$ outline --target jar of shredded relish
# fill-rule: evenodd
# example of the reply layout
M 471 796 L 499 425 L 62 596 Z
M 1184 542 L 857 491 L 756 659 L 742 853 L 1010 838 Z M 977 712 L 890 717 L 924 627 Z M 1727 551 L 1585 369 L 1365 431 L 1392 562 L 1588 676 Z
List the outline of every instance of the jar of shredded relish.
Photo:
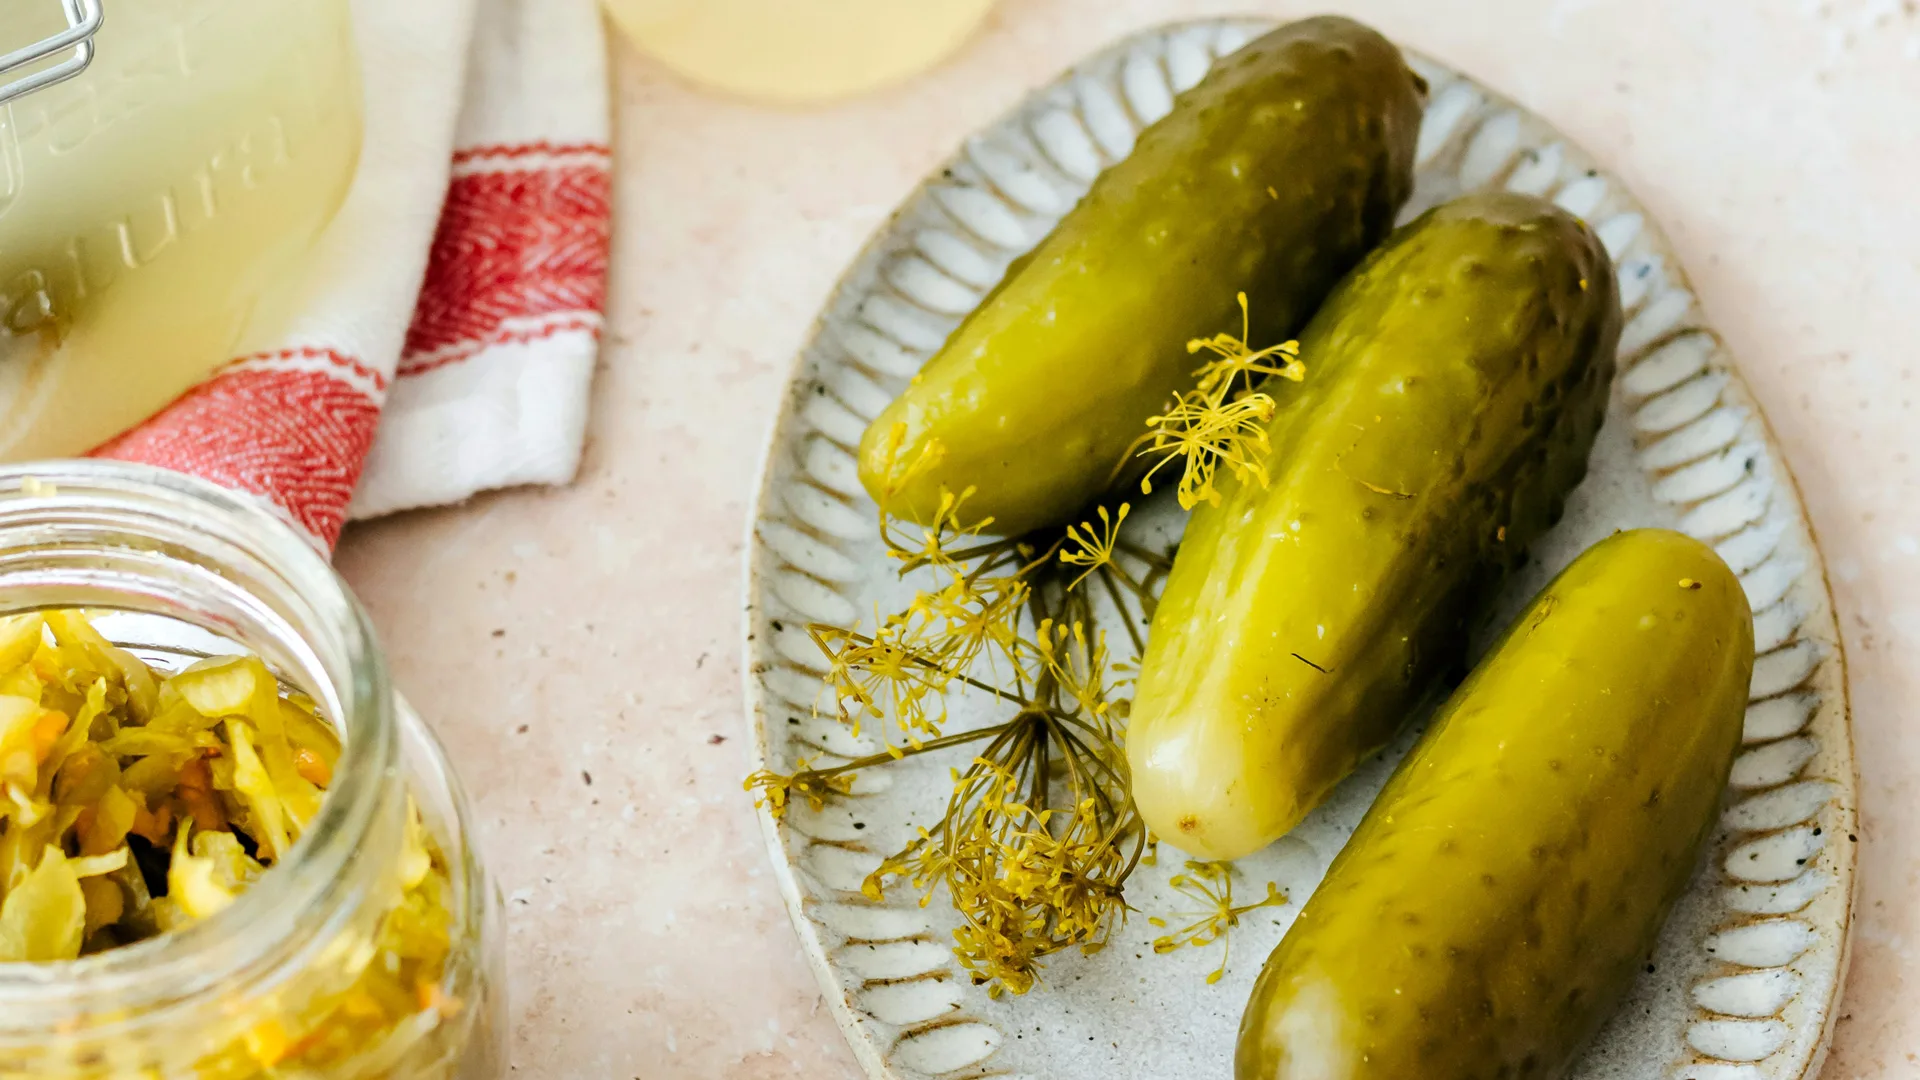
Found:
M 468 839 L 465 800 L 437 742 L 392 687 L 367 617 L 319 553 L 256 503 L 188 477 L 114 462 L 60 462 L 0 469 L 0 1079 L 483 1078 L 504 1072 L 499 899 Z

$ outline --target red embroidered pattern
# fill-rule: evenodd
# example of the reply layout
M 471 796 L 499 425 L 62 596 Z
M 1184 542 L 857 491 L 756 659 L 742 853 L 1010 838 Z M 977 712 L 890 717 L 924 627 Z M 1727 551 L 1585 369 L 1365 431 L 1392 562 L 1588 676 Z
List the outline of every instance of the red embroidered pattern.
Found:
M 229 362 L 227 368 L 245 364 L 297 359 L 322 360 L 371 382 L 377 392 L 384 393 L 388 386 L 389 381 L 383 373 L 366 365 L 354 357 L 333 349 L 308 346 L 302 346 L 254 354 Z
M 517 162 L 501 169 L 454 177 L 431 253 L 427 275 L 398 369 L 402 375 L 415 374 L 466 358 L 493 344 L 534 333 L 529 320 L 551 323 L 553 316 L 577 315 L 577 329 L 596 329 L 603 306 L 610 239 L 610 178 L 605 164 L 522 165 Z M 467 157 L 518 158 L 544 150 L 538 146 L 474 148 L 460 152 Z M 543 148 L 548 154 L 605 148 L 584 147 Z
M 467 360 L 481 352 L 496 346 L 526 344 L 547 339 L 563 333 L 583 332 L 598 336 L 601 326 L 599 313 L 582 313 L 563 316 L 522 328 L 505 326 L 482 339 L 460 343 L 457 347 L 428 354 L 417 354 L 403 360 L 404 367 L 398 372 L 402 376 L 415 376 Z
M 282 507 L 302 528 L 331 547 L 345 521 L 346 507 L 373 439 L 380 406 L 359 388 L 330 371 L 249 366 L 257 357 L 243 359 L 196 387 L 139 428 L 94 451 L 94 456 L 146 463 L 194 475 L 267 498 Z M 327 350 L 301 349 L 296 354 L 309 359 L 323 356 L 344 368 L 365 370 L 353 358 Z
M 579 143 L 556 143 L 541 140 L 523 144 L 477 146 L 456 150 L 451 161 L 457 165 L 479 160 L 517 159 L 537 155 L 559 156 L 568 155 L 593 155 L 603 157 L 609 155 L 609 148 L 603 144 L 587 142 Z

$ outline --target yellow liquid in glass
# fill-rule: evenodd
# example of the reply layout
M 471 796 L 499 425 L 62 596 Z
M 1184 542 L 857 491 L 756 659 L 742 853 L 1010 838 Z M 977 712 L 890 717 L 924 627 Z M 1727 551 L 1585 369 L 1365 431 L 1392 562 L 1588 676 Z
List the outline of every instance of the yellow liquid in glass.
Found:
M 930 68 L 959 47 L 991 9 L 994 0 L 602 0 L 610 19 L 641 49 L 689 80 L 721 91 L 766 101 L 804 103 L 842 98 L 899 81 Z
M 143 420 L 227 361 L 249 319 L 301 260 L 340 206 L 357 163 L 361 136 L 360 85 L 346 0 L 109 0 L 92 67 L 73 80 L 0 105 L 0 460 L 81 454 Z M 14 0 L 0 17 L 0 38 L 9 49 L 62 27 L 56 3 Z

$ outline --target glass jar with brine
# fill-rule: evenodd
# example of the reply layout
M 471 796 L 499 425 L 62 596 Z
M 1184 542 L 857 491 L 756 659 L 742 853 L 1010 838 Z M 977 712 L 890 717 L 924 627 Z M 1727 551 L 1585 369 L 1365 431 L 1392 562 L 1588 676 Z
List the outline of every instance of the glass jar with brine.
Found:
M 23 57 L 39 43 L 78 38 L 71 47 L 0 74 L 0 129 L 0 461 L 85 452 L 144 419 L 228 360 L 243 337 L 269 337 L 287 313 L 286 287 L 345 197 L 360 152 L 362 101 L 348 0 L 10 0 L 0 7 L 0 52 Z
M 385 660 L 364 613 L 322 556 L 259 505 L 186 476 L 124 463 L 82 460 L 0 467 L 0 1080 L 494 1080 L 505 1073 L 499 896 L 470 841 L 466 803 L 439 744 L 389 683 Z

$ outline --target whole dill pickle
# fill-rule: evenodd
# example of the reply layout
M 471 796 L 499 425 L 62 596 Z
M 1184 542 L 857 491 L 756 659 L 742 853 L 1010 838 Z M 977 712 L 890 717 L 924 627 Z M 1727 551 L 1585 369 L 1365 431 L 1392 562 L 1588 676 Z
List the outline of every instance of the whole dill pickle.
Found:
M 1201 858 L 1234 858 L 1258 849 L 1290 829 L 1363 759 L 1383 746 L 1447 672 L 1462 663 L 1470 625 L 1489 593 L 1533 539 L 1559 516 L 1565 496 L 1580 480 L 1608 398 L 1621 315 L 1611 263 L 1595 235 L 1572 215 L 1531 196 L 1499 193 L 1463 196 L 1401 228 L 1336 290 L 1300 337 L 1305 383 L 1284 389 L 1270 434 L 1269 486 L 1223 484 L 1223 501 L 1194 512 L 1155 615 L 1138 682 L 1127 745 L 1138 806 L 1155 835 Z
M 1619 532 L 1582 555 L 1542 593 L 1449 701 L 1383 791 L 1263 969 L 1243 1018 L 1236 1056 L 1235 1080 L 1467 1080 L 1480 1077 L 1554 1080 L 1618 1004 L 1686 885 L 1715 819 L 1741 733 L 1755 649 L 1749 605 L 1739 581 L 1707 545 L 1669 530 Z
M 991 516 L 991 531 L 1008 535 L 1062 522 L 1109 486 L 1148 420 L 1194 380 L 1188 340 L 1241 326 L 1236 293 L 1250 297 L 1255 348 L 1294 334 L 1342 275 L 1387 234 L 1412 185 L 1412 157 L 1421 117 L 1418 81 L 1390 41 L 1351 20 L 1323 16 L 1284 26 L 1226 58 L 1141 135 L 1130 155 L 1101 174 L 1088 193 L 957 328 L 915 381 L 866 431 L 859 452 L 859 475 L 868 492 L 893 514 L 922 521 L 937 508 L 942 491 L 975 490 L 964 509 L 974 523 Z

